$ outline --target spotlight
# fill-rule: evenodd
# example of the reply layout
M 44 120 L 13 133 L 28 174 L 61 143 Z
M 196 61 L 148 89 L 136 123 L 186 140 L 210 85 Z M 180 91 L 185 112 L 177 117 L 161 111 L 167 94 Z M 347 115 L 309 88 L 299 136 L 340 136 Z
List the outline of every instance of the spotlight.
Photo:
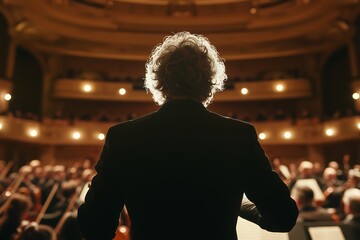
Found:
M 250 11 L 251 14 L 256 14 L 257 13 L 257 9 L 255 8 L 251 8 Z
M 277 90 L 275 91 L 282 92 L 284 89 L 284 85 L 282 84 L 277 84 L 275 88 Z
M 105 135 L 103 133 L 99 133 L 98 136 L 99 141 L 100 140 L 104 140 L 105 139 Z
M 259 134 L 259 139 L 263 140 L 266 139 L 266 134 L 262 132 Z
M 357 125 L 357 127 L 360 131 L 360 121 Z M 0 127 L 0 129 L 1 129 L 1 128 Z
M 283 133 L 283 137 L 286 139 L 291 139 L 292 137 L 292 133 L 290 131 L 286 131 Z
M 34 129 L 29 129 L 28 131 L 28 135 L 31 137 L 37 137 L 38 135 L 38 130 Z
M 81 136 L 80 132 L 73 132 L 72 134 L 72 138 L 76 140 L 80 139 L 81 137 Z
M 4 95 L 4 100 L 9 101 L 10 101 L 12 97 L 11 94 L 8 93 Z
M 3 123 L 0 123 L 0 131 L 3 127 Z
M 249 91 L 248 90 L 247 88 L 242 88 L 241 90 L 241 94 L 246 95 L 247 95 Z
M 335 133 L 334 129 L 330 128 L 328 128 L 327 130 L 326 128 L 325 134 L 328 136 L 333 136 Z
M 125 95 L 126 93 L 126 89 L 124 88 L 120 88 L 119 91 L 120 96 L 121 95 Z
M 127 228 L 125 226 L 121 226 L 120 225 L 119 230 L 121 233 L 126 233 L 127 232 Z
M 352 96 L 354 100 L 358 100 L 360 98 L 360 94 L 356 92 L 352 94 Z
M 84 92 L 91 92 L 93 88 L 92 87 L 90 84 L 86 84 L 82 86 L 84 87 L 82 88 Z

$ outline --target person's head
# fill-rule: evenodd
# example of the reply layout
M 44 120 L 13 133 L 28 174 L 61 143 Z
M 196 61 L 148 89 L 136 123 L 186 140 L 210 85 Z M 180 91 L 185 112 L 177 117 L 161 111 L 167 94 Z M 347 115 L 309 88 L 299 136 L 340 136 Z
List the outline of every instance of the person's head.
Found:
M 350 169 L 348 175 L 347 184 L 348 186 L 356 188 L 360 183 L 360 170 L 358 169 Z
M 337 178 L 337 173 L 335 169 L 330 167 L 328 167 L 324 170 L 323 177 L 326 182 L 331 182 L 336 180 Z
M 336 170 L 339 170 L 339 165 L 336 161 L 332 161 L 330 162 L 329 162 L 328 166 Z
M 273 164 L 272 165 L 274 169 L 278 169 L 280 167 L 281 163 L 280 159 L 278 158 L 274 158 L 272 162 Z
M 214 46 L 210 44 L 209 40 L 205 37 L 201 35 L 191 34 L 188 32 L 180 32 L 171 36 L 167 36 L 162 43 L 155 47 L 146 65 L 145 87 L 153 96 L 154 101 L 161 106 L 167 100 L 178 98 L 183 98 L 195 100 L 201 102 L 206 106 L 212 101 L 214 93 L 223 90 L 224 86 L 224 82 L 227 78 L 225 71 L 224 61 L 220 57 Z
M 21 229 L 20 236 L 16 239 L 21 240 L 52 240 L 56 239 L 55 234 L 52 228 L 48 226 L 44 225 L 40 225 L 34 222 L 32 222 L 24 225 L 20 227 Z
M 18 193 L 15 193 L 11 198 L 10 203 L 6 211 L 7 212 L 7 216 L 9 219 L 13 219 L 17 221 L 19 221 L 23 219 L 26 215 L 32 206 L 32 203 L 29 197 Z
M 308 177 L 312 176 L 313 172 L 313 163 L 312 163 L 308 161 L 302 161 L 299 166 L 298 170 L 302 177 Z
M 313 170 L 315 174 L 321 174 L 323 170 L 323 166 L 318 162 L 314 162 L 313 166 Z
M 300 186 L 302 187 L 297 187 L 296 192 L 296 202 L 299 208 L 306 207 L 304 206 L 309 206 L 313 205 L 314 197 L 314 193 L 312 189 L 306 186 Z
M 350 188 L 344 192 L 343 200 L 344 206 L 344 210 L 346 214 L 352 214 L 358 216 L 360 216 L 360 189 L 354 188 Z

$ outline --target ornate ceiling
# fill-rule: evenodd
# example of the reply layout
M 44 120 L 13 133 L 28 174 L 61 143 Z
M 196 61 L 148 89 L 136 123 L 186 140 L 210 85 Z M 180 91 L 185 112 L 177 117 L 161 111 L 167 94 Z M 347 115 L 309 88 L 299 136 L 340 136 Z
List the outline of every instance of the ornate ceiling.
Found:
M 147 59 L 152 48 L 166 36 L 174 32 L 185 30 L 206 35 L 225 59 L 245 59 L 295 55 L 335 49 L 349 41 L 355 32 L 354 22 L 356 17 L 360 12 L 360 0 L 166 0 L 0 0 L 0 9 L 8 20 L 10 27 L 11 34 L 18 43 L 43 51 L 64 54 L 105 58 L 142 60 Z

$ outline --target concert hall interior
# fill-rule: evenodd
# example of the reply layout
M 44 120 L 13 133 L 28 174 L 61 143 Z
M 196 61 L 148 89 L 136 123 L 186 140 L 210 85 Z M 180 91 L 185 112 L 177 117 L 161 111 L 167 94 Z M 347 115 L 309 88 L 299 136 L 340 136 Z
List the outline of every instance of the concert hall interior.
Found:
M 82 203 L 89 182 L 95 173 L 94 167 L 101 153 L 108 128 L 118 123 L 134 119 L 159 109 L 144 87 L 145 65 L 153 48 L 168 35 L 182 31 L 205 35 L 216 48 L 224 60 L 228 77 L 224 91 L 217 93 L 208 109 L 225 116 L 249 122 L 255 126 L 259 140 L 274 169 L 290 189 L 300 211 L 298 222 L 290 233 L 270 233 L 240 218 L 237 227 L 239 239 L 284 239 L 297 240 L 360 239 L 360 0 L 35 0 L 0 0 L 0 239 L 50 239 L 71 240 L 82 239 L 76 224 L 77 207 Z M 131 219 L 123 210 L 115 239 L 129 240 Z

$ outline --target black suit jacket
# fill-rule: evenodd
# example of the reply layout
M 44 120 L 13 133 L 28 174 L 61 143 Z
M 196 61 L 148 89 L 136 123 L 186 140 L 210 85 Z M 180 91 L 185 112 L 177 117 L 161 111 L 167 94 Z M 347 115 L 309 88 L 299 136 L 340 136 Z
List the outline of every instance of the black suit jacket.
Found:
M 237 239 L 235 228 L 238 214 L 258 224 L 263 228 L 272 231 L 289 231 L 295 224 L 298 212 L 295 203 L 291 198 L 287 187 L 272 169 L 266 156 L 257 139 L 257 135 L 253 126 L 247 123 L 218 115 L 209 111 L 200 103 L 190 100 L 173 100 L 164 104 L 158 111 L 132 121 L 125 122 L 112 127 L 108 131 L 102 153 L 96 167 L 97 174 L 94 178 L 84 204 L 79 208 L 78 221 L 82 232 L 86 239 L 97 239 L 105 240 L 113 238 L 118 222 L 120 213 L 125 203 L 132 221 L 131 230 L 132 240 L 160 240 L 183 239 L 230 240 Z M 241 207 L 243 192 L 256 206 L 249 204 Z

